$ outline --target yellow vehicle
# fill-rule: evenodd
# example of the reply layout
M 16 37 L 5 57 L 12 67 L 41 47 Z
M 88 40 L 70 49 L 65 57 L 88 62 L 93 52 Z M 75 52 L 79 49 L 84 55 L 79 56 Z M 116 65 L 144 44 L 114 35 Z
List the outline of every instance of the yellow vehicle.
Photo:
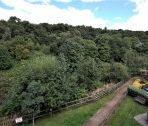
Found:
M 141 89 L 148 84 L 145 83 L 145 82 L 139 79 L 136 79 L 131 86 L 137 89 Z
M 130 86 L 129 84 L 128 90 L 128 94 L 134 97 L 135 101 L 139 102 L 139 103 L 148 105 L 148 82 L 140 80 L 141 79 L 136 79 Z

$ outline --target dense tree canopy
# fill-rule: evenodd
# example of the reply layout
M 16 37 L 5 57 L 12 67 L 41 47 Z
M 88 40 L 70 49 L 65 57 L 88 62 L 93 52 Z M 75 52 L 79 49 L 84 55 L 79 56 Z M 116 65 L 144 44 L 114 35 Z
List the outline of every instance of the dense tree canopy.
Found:
M 53 25 L 45 23 L 38 24 L 32 24 L 27 21 L 22 21 L 16 17 L 10 17 L 9 21 L 0 20 L 0 72 L 1 76 L 0 81 L 0 100 L 2 95 L 5 97 L 0 107 L 1 115 L 16 114 L 16 113 L 27 114 L 34 112 L 36 114 L 43 110 L 57 109 L 65 103 L 85 96 L 90 91 L 94 90 L 102 82 L 121 81 L 132 75 L 137 73 L 140 69 L 148 69 L 148 32 L 123 30 L 111 30 L 95 28 L 83 26 L 73 26 L 65 24 L 55 24 Z

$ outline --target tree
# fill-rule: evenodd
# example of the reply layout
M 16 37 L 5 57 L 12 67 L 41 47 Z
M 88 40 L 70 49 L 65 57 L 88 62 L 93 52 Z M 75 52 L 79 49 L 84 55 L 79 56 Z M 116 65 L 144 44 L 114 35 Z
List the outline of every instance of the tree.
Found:
M 109 35 L 107 34 L 102 34 L 104 35 L 99 35 L 95 40 L 96 43 L 98 48 L 98 59 L 99 57 L 102 61 L 106 62 L 109 62 L 110 60 L 110 53 L 111 51 L 109 43 L 110 39 L 111 39 Z
M 46 56 L 44 57 L 39 57 L 29 62 L 29 64 L 24 65 L 23 71 L 15 81 L 14 85 L 9 93 L 9 98 L 3 107 L 3 113 L 7 114 L 18 113 L 26 114 L 34 112 L 35 115 L 39 113 L 44 110 L 50 111 L 49 110 L 50 108 L 54 109 L 58 109 L 61 106 L 66 102 L 70 101 L 71 99 L 75 99 L 79 97 L 75 94 L 78 94 L 79 88 L 75 85 L 76 81 L 76 80 L 71 74 L 70 76 L 66 74 L 67 71 L 65 70 L 64 65 L 59 62 L 55 57 L 50 56 Z
M 107 82 L 111 82 L 111 64 L 109 63 L 100 61 L 99 63 L 98 61 L 98 71 L 100 71 L 100 78 L 99 76 L 100 81 Z
M 77 68 L 78 65 L 81 60 L 83 60 L 84 53 L 84 49 L 82 45 L 81 44 L 82 39 L 77 37 L 73 38 L 71 38 L 64 41 L 64 42 L 59 49 L 59 52 L 64 54 L 65 58 L 66 58 L 69 65 L 69 70 L 72 72 L 74 72 Z
M 129 75 L 128 72 L 128 68 L 124 65 L 120 63 L 115 63 L 113 62 L 111 66 L 111 79 L 114 80 L 119 81 L 127 79 Z
M 99 80 L 99 78 L 100 74 L 96 63 L 94 59 L 90 58 L 88 58 L 84 60 L 79 64 L 77 71 L 78 79 L 77 83 L 83 88 L 88 90 L 92 90 L 92 89 L 96 88 L 95 81 Z
M 112 36 L 111 39 L 110 43 L 111 49 L 111 57 L 114 61 L 119 62 L 123 62 L 123 59 L 124 55 L 126 52 L 130 47 L 130 45 L 128 41 L 125 41 L 125 38 L 123 39 L 121 34 L 116 34 Z
M 10 55 L 7 48 L 5 46 L 1 45 L 0 46 L 0 70 L 4 70 L 9 69 L 12 67 L 12 63 Z
M 25 59 L 29 58 L 29 57 L 31 54 L 31 52 L 33 48 L 34 44 L 31 39 L 26 38 L 24 37 L 18 36 L 14 38 L 10 41 L 8 41 L 7 45 L 9 52 L 10 50 L 10 54 L 14 59 L 18 60 Z
M 13 15 L 8 21 L 0 20 L 0 69 L 2 73 L 2 77 L 0 77 L 0 83 L 2 83 L 0 89 L 2 92 L 0 95 L 0 99 L 4 97 L 5 101 L 1 107 L 3 111 L 1 115 L 7 114 L 6 115 L 18 113 L 27 114 L 32 113 L 37 114 L 44 110 L 48 111 L 51 109 L 56 110 L 63 106 L 67 102 L 83 97 L 89 92 L 101 84 L 97 85 L 95 84 L 101 83 L 122 81 L 130 75 L 135 74 L 141 69 L 148 69 L 148 32 L 124 30 L 121 29 L 117 30 L 108 30 L 107 28 L 101 29 L 88 26 L 73 26 L 66 24 L 51 24 L 45 23 L 37 24 L 33 24 L 27 21 L 22 21 Z M 5 71 L 7 69 L 9 69 L 14 65 L 14 69 Z
M 5 42 L 6 41 L 11 39 L 11 33 L 10 28 L 6 28 L 4 34 L 3 33 L 2 38 Z
M 93 58 L 97 58 L 98 54 L 98 50 L 96 45 L 94 41 L 90 40 L 84 40 L 80 42 L 80 45 L 81 43 L 84 49 L 83 53 L 84 51 L 84 57 L 86 58 L 90 57 Z
M 144 55 L 139 55 L 138 53 L 131 50 L 130 50 L 126 52 L 124 56 L 124 62 L 129 68 L 129 72 L 132 74 L 137 74 L 140 70 L 141 69 L 147 69 L 148 67 L 147 63 L 148 57 Z
M 22 21 L 21 20 L 15 16 L 11 16 L 8 21 L 9 22 L 13 22 L 14 23 Z

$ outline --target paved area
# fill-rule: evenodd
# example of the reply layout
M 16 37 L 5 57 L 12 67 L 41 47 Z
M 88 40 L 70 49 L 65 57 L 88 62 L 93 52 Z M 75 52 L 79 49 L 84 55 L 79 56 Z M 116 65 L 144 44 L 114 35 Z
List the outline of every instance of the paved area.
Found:
M 145 114 L 141 114 L 134 117 L 134 118 L 137 122 L 143 126 L 148 126 L 148 121 L 146 121 L 147 115 L 147 113 L 143 113 Z

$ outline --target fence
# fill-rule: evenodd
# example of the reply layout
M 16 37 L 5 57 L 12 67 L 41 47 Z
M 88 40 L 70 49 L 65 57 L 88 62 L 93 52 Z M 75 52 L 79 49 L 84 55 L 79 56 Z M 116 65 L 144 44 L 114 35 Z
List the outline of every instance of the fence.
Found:
M 69 102 L 68 102 L 63 105 L 64 107 L 59 108 L 58 110 L 50 111 L 46 112 L 48 111 L 44 111 L 37 115 L 31 118 L 34 119 L 35 119 L 46 116 L 49 115 L 47 116 L 52 116 L 54 114 L 58 112 L 60 112 L 67 109 L 71 108 L 75 108 L 89 103 L 92 102 L 96 101 L 96 100 L 100 99 L 105 96 L 110 94 L 122 85 L 124 82 L 122 82 L 124 81 L 120 82 L 116 84 L 115 83 L 112 87 L 108 88 L 105 88 L 103 89 L 99 92 L 92 96 L 93 95 L 79 99 Z M 25 118 L 28 118 L 29 115 L 26 115 Z M 32 113 L 30 116 L 33 115 Z
M 92 101 L 94 101 L 100 98 L 101 98 L 106 95 L 110 94 L 119 87 L 121 87 L 119 86 L 123 84 L 123 82 L 120 82 L 114 85 L 110 88 L 105 88 L 98 93 L 97 93 L 94 95 L 93 95 L 83 98 L 73 101 L 66 103 L 65 104 L 66 107 L 63 109 L 74 107 L 80 106 L 84 104 L 88 103 Z
M 0 120 L 0 126 L 12 126 L 13 121 L 12 117 L 6 116 L 8 117 L 1 117 Z
M 54 114 L 58 112 L 60 112 L 67 109 L 81 106 L 82 105 L 87 104 L 91 102 L 95 101 L 102 98 L 103 97 L 109 94 L 110 94 L 122 85 L 125 82 L 121 81 L 123 82 L 120 82 L 116 84 L 115 83 L 112 87 L 108 88 L 104 88 L 99 92 L 93 95 L 89 96 L 79 99 L 69 102 L 68 102 L 64 104 L 57 110 L 48 110 L 50 111 L 45 110 L 34 116 L 33 112 L 32 114 L 25 115 L 21 116 L 23 117 L 23 121 L 26 122 L 31 121 L 31 119 L 34 123 L 34 119 L 35 119 L 46 116 L 49 115 L 47 116 L 52 116 Z M 1 118 L 1 120 L 4 120 L 0 122 L 0 126 L 12 126 L 10 125 L 6 125 L 3 123 L 2 123 L 3 121 L 8 122 L 10 122 L 10 120 L 12 121 L 12 119 L 4 119 Z

